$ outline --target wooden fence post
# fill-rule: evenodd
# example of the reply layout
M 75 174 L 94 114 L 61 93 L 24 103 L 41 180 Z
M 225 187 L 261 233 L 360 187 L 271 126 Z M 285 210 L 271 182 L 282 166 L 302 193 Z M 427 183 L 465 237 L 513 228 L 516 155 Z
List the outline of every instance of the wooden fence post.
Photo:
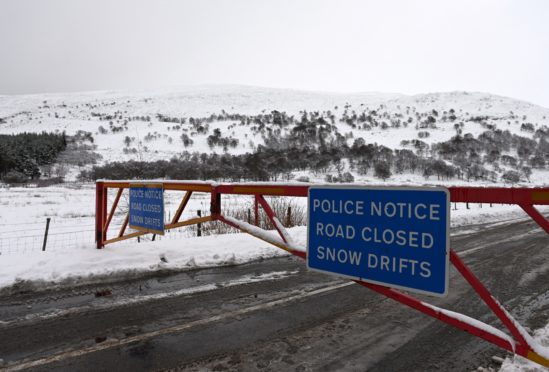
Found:
M 201 223 L 198 223 L 197 226 L 197 235 L 198 237 L 202 236 L 201 225 Z M 201 210 L 198 210 L 197 213 L 197 214 L 200 219 L 201 215 Z
M 291 206 L 288 206 L 287 213 L 286 227 L 291 227 L 291 223 L 292 211 Z
M 46 249 L 47 240 L 49 229 L 50 222 L 51 218 L 49 216 L 47 219 L 45 232 L 44 236 L 43 243 L 42 251 L 45 251 Z

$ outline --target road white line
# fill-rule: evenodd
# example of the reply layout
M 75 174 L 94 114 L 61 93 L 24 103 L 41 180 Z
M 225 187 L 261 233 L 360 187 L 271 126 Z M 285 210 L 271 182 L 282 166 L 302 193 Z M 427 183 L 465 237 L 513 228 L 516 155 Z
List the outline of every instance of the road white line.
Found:
M 335 290 L 355 284 L 354 282 L 347 282 L 322 288 L 312 291 L 257 305 L 227 313 L 222 314 L 203 319 L 198 320 L 134 336 L 121 340 L 107 340 L 102 343 L 81 349 L 71 350 L 66 350 L 53 355 L 38 359 L 29 361 L 25 361 L 12 365 L 8 366 L 4 369 L 6 372 L 17 371 L 61 361 L 71 358 L 77 357 L 96 352 L 150 339 L 156 337 L 169 334 L 181 332 L 191 328 L 225 320 L 261 310 L 263 310 L 294 301 L 310 297 Z
M 492 246 L 496 245 L 499 241 L 495 241 L 487 244 L 461 251 L 457 252 L 460 257 L 464 257 L 469 255 L 479 250 L 485 249 Z M 522 240 L 526 236 L 539 233 L 539 231 L 533 230 L 521 234 L 515 235 L 513 237 L 505 239 L 506 242 L 518 241 Z
M 487 246 L 485 245 L 477 247 L 473 248 L 472 248 L 458 252 L 457 252 L 460 257 L 464 257 L 475 252 L 479 250 L 485 249 Z

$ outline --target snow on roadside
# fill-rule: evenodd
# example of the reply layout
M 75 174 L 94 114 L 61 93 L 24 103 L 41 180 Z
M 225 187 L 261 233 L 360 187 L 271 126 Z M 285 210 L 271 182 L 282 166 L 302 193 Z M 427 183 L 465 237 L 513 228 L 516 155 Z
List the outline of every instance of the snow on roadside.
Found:
M 76 247 L 69 251 L 51 252 L 47 254 L 2 256 L 2 270 L 0 270 L 0 292 L 41 289 L 59 286 L 77 285 L 121 278 L 125 279 L 148 273 L 240 264 L 260 259 L 287 255 L 288 253 L 246 234 L 227 234 L 177 240 L 150 241 L 136 244 L 134 240 L 108 246 L 102 250 L 96 250 L 92 244 L 84 244 Z M 304 245 L 305 227 L 287 229 L 294 240 Z
M 520 356 L 515 355 L 511 357 L 507 357 L 504 361 L 501 367 L 500 372 L 527 372 L 544 371 L 548 369 L 538 364 L 528 360 Z M 534 331 L 533 338 L 540 345 L 549 351 L 549 324 L 544 328 Z
M 506 205 L 494 204 L 491 208 L 489 204 L 484 204 L 470 203 L 468 210 L 465 203 L 457 203 L 457 211 L 455 208 L 454 203 L 451 203 L 451 209 L 450 213 L 451 223 L 451 227 L 455 228 L 486 223 L 506 222 L 510 222 L 514 220 L 525 219 L 531 218 L 517 205 Z M 545 212 L 549 211 L 549 208 L 542 206 L 535 207 L 541 212 Z

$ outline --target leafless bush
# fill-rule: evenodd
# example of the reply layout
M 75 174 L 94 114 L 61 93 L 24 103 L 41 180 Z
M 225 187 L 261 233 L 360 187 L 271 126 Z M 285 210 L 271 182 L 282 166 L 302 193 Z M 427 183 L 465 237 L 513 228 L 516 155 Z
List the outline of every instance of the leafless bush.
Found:
M 266 199 L 275 214 L 283 225 L 287 228 L 297 226 L 302 226 L 306 224 L 306 211 L 304 206 L 298 203 L 294 198 L 284 197 L 272 197 Z M 222 215 L 232 217 L 251 224 L 255 225 L 255 217 L 253 200 L 249 204 L 235 203 L 226 204 L 222 206 Z M 219 221 L 213 221 L 201 225 L 202 235 L 208 235 L 234 233 L 238 233 L 240 231 Z M 274 229 L 274 227 L 263 209 L 259 206 L 258 226 L 263 229 L 268 230 Z M 191 226 L 193 232 L 197 233 L 197 226 Z M 207 215 L 210 211 L 202 211 L 202 215 Z
M 306 207 L 298 202 L 295 198 L 285 197 L 271 197 L 266 199 L 275 214 L 283 225 L 288 228 L 290 227 L 306 225 L 307 218 L 306 213 Z M 229 199 L 223 203 L 221 212 L 223 216 L 232 217 L 245 222 L 255 225 L 254 203 L 251 199 L 247 204 L 233 199 Z M 238 233 L 241 231 L 219 221 L 209 221 L 201 224 L 201 232 L 202 236 L 234 233 Z M 197 236 L 198 230 L 198 225 L 194 225 L 166 231 L 166 234 L 181 234 L 184 236 Z M 259 227 L 266 230 L 273 230 L 274 227 L 263 209 L 259 206 Z M 117 209 L 116 216 L 123 216 L 127 214 L 129 210 L 129 198 L 125 192 L 121 198 Z M 208 216 L 211 212 L 208 210 L 200 210 L 201 216 Z M 140 237 L 144 240 L 149 240 L 151 237 Z M 194 219 L 197 217 L 198 211 L 195 211 Z

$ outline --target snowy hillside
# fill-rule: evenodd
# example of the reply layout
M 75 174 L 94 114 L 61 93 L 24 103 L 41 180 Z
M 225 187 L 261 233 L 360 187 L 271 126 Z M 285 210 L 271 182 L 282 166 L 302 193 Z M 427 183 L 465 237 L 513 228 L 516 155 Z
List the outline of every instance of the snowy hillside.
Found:
M 94 161 L 99 165 L 114 161 L 145 161 L 168 160 L 184 151 L 238 155 L 256 151 L 258 146 L 295 134 L 296 126 L 303 122 L 303 111 L 308 112 L 307 121 L 331 126 L 327 139 L 339 145 L 353 146 L 357 139 L 363 138 L 365 144 L 375 143 L 391 149 L 409 149 L 423 158 L 437 157 L 430 145 L 450 140 L 456 135 L 477 137 L 487 131 L 505 131 L 529 139 L 540 140 L 549 134 L 549 109 L 513 99 L 484 93 L 455 92 L 422 94 L 413 96 L 377 93 L 351 94 L 320 93 L 239 86 L 197 86 L 145 92 L 101 92 L 15 96 L 0 96 L 0 134 L 13 134 L 25 132 L 65 132 L 70 136 L 79 133 L 80 138 L 94 139 L 86 148 L 98 154 Z M 512 148 L 498 155 L 495 170 L 486 165 L 487 171 L 496 173 L 491 180 L 495 181 L 507 170 L 506 163 L 499 161 L 501 156 L 517 157 L 517 149 Z M 532 153 L 516 161 L 516 167 L 537 168 L 528 162 L 536 155 Z M 283 114 L 286 125 L 276 125 L 275 111 Z M 71 168 L 73 178 L 80 169 L 90 168 L 90 163 Z M 536 175 L 545 169 L 538 161 L 538 171 L 534 169 L 532 180 L 541 181 Z M 343 167 L 358 176 L 352 165 L 343 163 Z M 453 160 L 445 159 L 451 165 Z

